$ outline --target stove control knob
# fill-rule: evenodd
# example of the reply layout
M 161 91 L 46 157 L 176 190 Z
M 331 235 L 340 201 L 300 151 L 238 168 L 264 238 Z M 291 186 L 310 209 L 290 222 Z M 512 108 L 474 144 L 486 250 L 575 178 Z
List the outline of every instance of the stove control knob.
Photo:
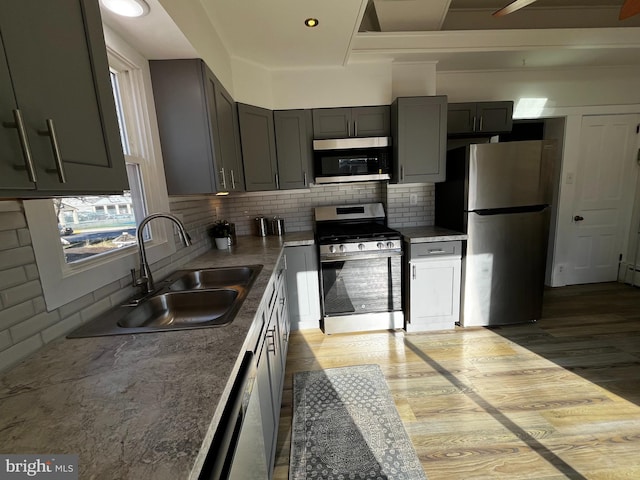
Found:
M 340 252 L 345 252 L 346 250 L 346 249 L 345 245 L 340 245 L 339 248 Z
M 384 243 L 382 242 L 378 242 L 377 244 L 377 248 L 379 249 L 383 249 L 384 247 Z
M 336 249 L 335 246 L 331 245 L 330 247 L 329 245 L 329 252 L 331 253 L 335 253 Z
M 365 249 L 365 245 L 361 243 L 358 245 L 358 249 L 361 251 Z
M 387 242 L 387 248 L 394 248 L 395 245 L 394 244 L 392 241 L 388 241 L 390 242 Z

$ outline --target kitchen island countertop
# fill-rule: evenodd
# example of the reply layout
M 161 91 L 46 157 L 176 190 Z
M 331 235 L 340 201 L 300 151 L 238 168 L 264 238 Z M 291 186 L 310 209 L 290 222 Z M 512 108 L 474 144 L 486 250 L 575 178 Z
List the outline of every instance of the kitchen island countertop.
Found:
M 227 251 L 211 250 L 180 268 L 205 268 L 259 264 L 264 265 L 232 324 L 224 327 L 75 339 L 59 338 L 0 376 L 0 451 L 6 454 L 79 454 L 79 479 L 150 479 L 159 480 L 196 479 L 213 436 L 244 351 L 253 347 L 260 327 L 255 319 L 283 247 L 313 244 L 313 232 L 294 232 L 281 237 L 238 237 L 237 244 Z
M 406 242 L 411 243 L 441 242 L 446 241 L 467 240 L 467 234 L 436 226 L 421 226 L 419 227 L 405 227 L 396 229 L 403 235 Z

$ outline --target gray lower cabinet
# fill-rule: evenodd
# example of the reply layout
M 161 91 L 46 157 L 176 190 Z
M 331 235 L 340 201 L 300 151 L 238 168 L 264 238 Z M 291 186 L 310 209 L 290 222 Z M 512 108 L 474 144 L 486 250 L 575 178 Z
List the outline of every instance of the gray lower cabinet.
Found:
M 405 249 L 408 257 L 406 272 L 405 321 L 405 331 L 412 332 L 453 329 L 459 320 L 460 310 L 461 252 L 461 241 L 422 243 L 407 244 Z
M 286 268 L 287 297 L 289 305 L 289 313 L 292 330 L 319 328 L 321 316 L 320 305 L 319 268 L 317 249 L 315 245 L 306 246 L 286 247 L 285 251 L 287 270 Z
M 41 197 L 64 194 L 115 193 L 128 188 L 124 159 L 110 79 L 100 13 L 97 0 L 23 0 L 0 3 L 0 196 Z
M 458 136 L 483 134 L 488 135 L 493 134 L 508 133 L 512 131 L 513 101 L 496 101 L 492 102 L 482 102 L 452 103 L 448 105 L 448 109 L 447 132 L 449 136 Z
M 392 103 L 391 112 L 394 159 L 394 166 L 393 183 L 408 183 L 439 182 L 445 180 L 446 168 L 446 154 L 447 96 L 425 96 L 423 97 L 399 97 Z
M 266 294 L 268 302 L 259 314 L 265 326 L 264 331 L 264 340 L 258 348 L 257 355 L 259 354 L 257 380 L 261 406 L 261 414 L 267 467 L 270 479 L 274 465 L 276 444 L 282 396 L 289 330 L 289 324 L 284 263 L 282 259 L 276 269 L 275 278 L 268 288 Z
M 168 191 L 170 195 L 215 193 L 221 191 L 244 191 L 244 175 L 240 153 L 240 141 L 235 103 L 211 71 L 201 59 L 181 59 L 177 60 L 155 60 L 149 62 Z
M 357 137 L 390 136 L 390 109 L 388 105 L 381 106 L 357 107 L 323 108 L 313 110 L 313 131 L 314 139 L 323 139 Z
M 238 104 L 238 109 L 243 159 L 245 171 L 246 189 L 252 191 L 306 188 L 312 175 L 312 143 L 311 112 L 307 110 L 291 110 L 275 111 L 245 104 Z

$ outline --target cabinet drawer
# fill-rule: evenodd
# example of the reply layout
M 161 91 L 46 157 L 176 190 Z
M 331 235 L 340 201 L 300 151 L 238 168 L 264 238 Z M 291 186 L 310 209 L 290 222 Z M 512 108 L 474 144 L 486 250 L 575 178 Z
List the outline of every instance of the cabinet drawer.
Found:
M 409 257 L 410 261 L 428 258 L 455 257 L 461 257 L 461 241 L 445 241 L 443 242 L 431 242 L 412 244 L 409 245 Z

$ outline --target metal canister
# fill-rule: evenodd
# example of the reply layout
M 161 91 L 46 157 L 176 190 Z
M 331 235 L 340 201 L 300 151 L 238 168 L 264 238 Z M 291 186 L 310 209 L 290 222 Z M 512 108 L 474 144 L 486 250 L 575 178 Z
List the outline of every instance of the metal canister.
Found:
M 256 226 L 256 232 L 257 236 L 261 236 L 263 237 L 267 235 L 268 233 L 268 226 L 267 219 L 264 217 L 260 216 L 255 218 Z
M 274 235 L 280 236 L 284 235 L 285 231 L 284 223 L 284 219 L 278 217 L 274 217 L 271 221 L 271 233 Z

